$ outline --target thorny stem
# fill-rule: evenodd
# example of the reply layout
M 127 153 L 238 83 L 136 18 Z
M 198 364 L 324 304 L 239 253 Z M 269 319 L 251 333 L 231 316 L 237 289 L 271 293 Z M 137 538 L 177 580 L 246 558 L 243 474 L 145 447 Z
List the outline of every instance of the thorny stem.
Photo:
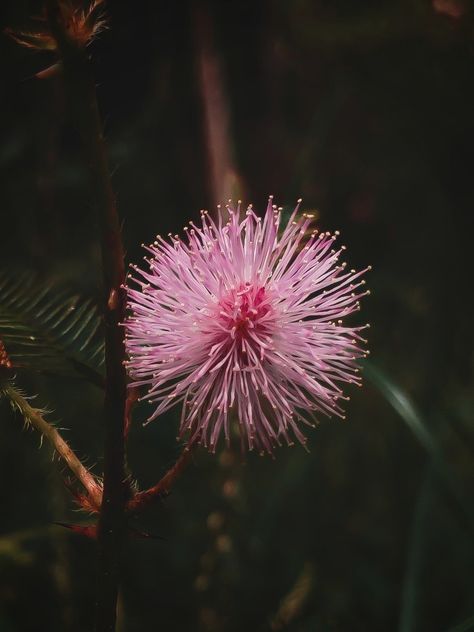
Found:
M 146 490 L 138 492 L 127 502 L 127 513 L 132 514 L 140 512 L 156 498 L 164 494 L 168 493 L 175 481 L 183 471 L 189 462 L 192 453 L 190 449 L 186 447 L 181 454 L 175 463 L 158 482 L 152 487 Z
M 10 383 L 4 383 L 1 389 L 14 407 L 20 411 L 26 421 L 41 433 L 51 444 L 86 491 L 92 506 L 98 509 L 100 507 L 102 498 L 102 490 L 100 485 L 94 477 L 82 463 L 54 426 L 49 423 L 44 417 L 41 411 L 31 406 L 25 397 Z
M 96 612 L 96 632 L 111 632 L 115 631 L 118 590 L 122 551 L 126 536 L 125 508 L 130 492 L 125 473 L 125 443 L 124 432 L 126 389 L 125 354 L 123 329 L 119 324 L 124 321 L 125 303 L 123 285 L 125 278 L 124 256 L 119 220 L 112 188 L 106 151 L 93 81 L 90 73 L 88 59 L 85 51 L 69 39 L 62 23 L 59 9 L 55 0 L 49 0 L 47 4 L 50 26 L 60 51 L 71 100 L 76 110 L 75 114 L 91 176 L 92 191 L 98 214 L 100 227 L 105 304 L 104 308 L 106 377 L 104 410 L 104 489 L 98 529 L 99 559 L 98 594 Z

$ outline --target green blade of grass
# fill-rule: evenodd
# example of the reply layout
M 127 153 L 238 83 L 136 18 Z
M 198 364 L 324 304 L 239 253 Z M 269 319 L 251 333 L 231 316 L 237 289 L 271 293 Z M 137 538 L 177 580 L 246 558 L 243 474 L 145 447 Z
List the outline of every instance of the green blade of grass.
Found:
M 433 461 L 433 468 L 438 477 L 440 485 L 449 504 L 467 530 L 474 536 L 474 517 L 471 506 L 464 498 L 460 491 L 459 486 L 453 476 L 435 436 L 426 423 L 407 394 L 396 384 L 378 367 L 370 362 L 364 361 L 364 373 L 366 377 L 376 388 L 398 414 Z

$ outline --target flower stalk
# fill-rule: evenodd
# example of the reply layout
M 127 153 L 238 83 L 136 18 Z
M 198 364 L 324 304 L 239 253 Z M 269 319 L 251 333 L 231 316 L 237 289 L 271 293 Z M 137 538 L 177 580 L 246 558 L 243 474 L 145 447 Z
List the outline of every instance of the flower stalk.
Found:
M 127 514 L 135 514 L 140 512 L 149 505 L 157 498 L 168 493 L 176 480 L 181 474 L 191 459 L 192 452 L 190 448 L 185 447 L 183 451 L 174 464 L 158 482 L 147 490 L 139 491 L 127 502 Z

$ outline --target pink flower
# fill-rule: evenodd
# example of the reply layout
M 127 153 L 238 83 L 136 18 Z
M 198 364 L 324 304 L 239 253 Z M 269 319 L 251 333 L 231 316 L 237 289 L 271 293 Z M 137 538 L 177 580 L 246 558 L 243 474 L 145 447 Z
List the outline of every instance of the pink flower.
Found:
M 150 422 L 178 402 L 183 402 L 179 437 L 187 436 L 190 444 L 198 441 L 214 453 L 221 433 L 229 443 L 233 422 L 238 424 L 243 445 L 269 452 L 283 441 L 290 445 L 294 436 L 304 445 L 306 439 L 301 430 L 301 424 L 314 426 L 314 413 L 343 416 L 339 401 L 345 399 L 340 385 L 347 382 L 361 385 L 356 361 L 367 354 L 360 348 L 362 327 L 344 326 L 342 319 L 359 309 L 359 298 L 369 292 L 360 290 L 362 274 L 367 270 L 346 272 L 344 263 L 338 264 L 344 246 L 333 250 L 335 235 L 309 230 L 312 215 L 298 215 L 300 200 L 283 231 L 279 232 L 281 209 L 273 205 L 271 196 L 263 220 L 249 207 L 243 220 L 239 220 L 240 208 L 227 207 L 229 222 L 216 224 L 206 211 L 202 211 L 202 227 L 191 223 L 184 241 L 175 235 L 166 241 L 160 237 L 149 247 L 148 270 L 132 267 L 136 274 L 132 279 L 137 289 L 127 288 L 130 316 L 125 324 L 129 371 L 136 386 L 148 386 L 148 400 L 157 404 Z

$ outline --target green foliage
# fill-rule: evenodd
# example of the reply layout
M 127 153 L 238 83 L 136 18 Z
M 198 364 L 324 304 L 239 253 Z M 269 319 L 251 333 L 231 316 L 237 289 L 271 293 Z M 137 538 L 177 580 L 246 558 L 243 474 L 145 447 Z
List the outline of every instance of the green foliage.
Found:
M 101 368 L 104 362 L 104 347 L 100 317 L 94 303 L 52 283 L 42 282 L 32 273 L 23 273 L 15 276 L 4 274 L 0 275 L 0 338 L 4 343 L 14 367 L 31 369 L 45 373 L 59 375 L 80 375 L 98 385 L 102 385 L 103 380 Z
M 431 458 L 434 470 L 438 476 L 440 484 L 453 508 L 456 512 L 460 521 L 470 533 L 474 535 L 474 516 L 471 505 L 460 491 L 458 482 L 453 475 L 448 462 L 442 450 L 434 433 L 415 407 L 408 395 L 399 385 L 395 383 L 376 365 L 364 360 L 364 373 L 367 378 L 378 390 L 384 398 L 393 408 Z
M 416 438 L 420 444 L 433 459 L 437 460 L 441 460 L 440 450 L 435 438 L 409 398 L 408 394 L 403 391 L 398 384 L 394 383 L 378 366 L 366 360 L 364 363 L 364 374 L 367 378 L 379 391 L 395 410 Z

